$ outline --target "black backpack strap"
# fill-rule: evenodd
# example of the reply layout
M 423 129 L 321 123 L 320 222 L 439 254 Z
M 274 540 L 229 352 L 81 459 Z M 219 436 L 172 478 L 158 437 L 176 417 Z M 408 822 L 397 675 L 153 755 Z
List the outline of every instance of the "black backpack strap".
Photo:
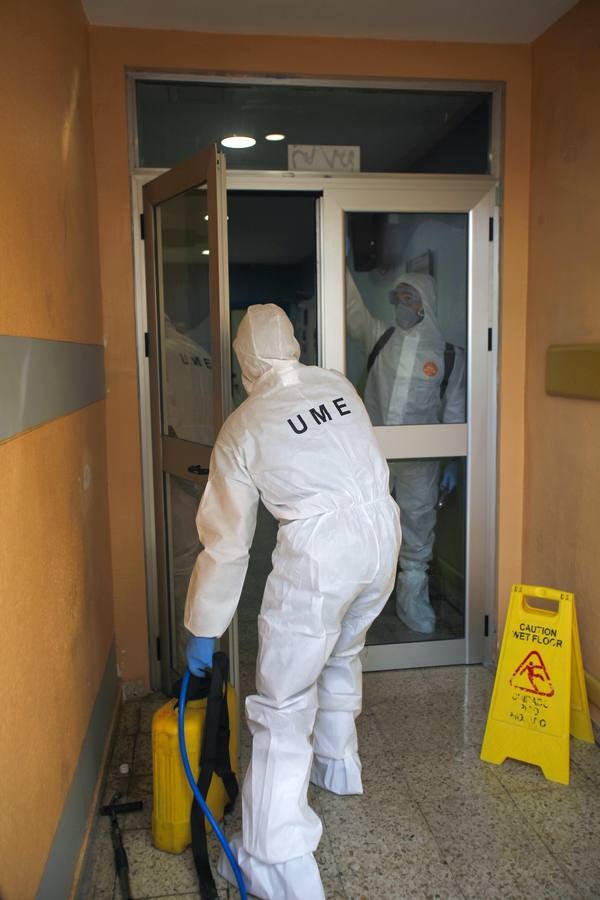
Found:
M 443 379 L 440 385 L 440 399 L 444 398 L 453 369 L 455 361 L 456 352 L 453 344 L 446 342 L 444 350 L 444 374 Z
M 228 797 L 228 802 L 224 810 L 224 814 L 229 814 L 233 810 L 239 791 L 237 778 L 232 769 L 230 755 L 230 732 L 229 713 L 227 699 L 227 657 L 223 654 L 224 667 L 223 674 L 223 682 L 224 686 L 221 705 L 216 747 L 216 760 L 214 768 L 215 774 L 221 778 Z
M 227 688 L 228 662 L 225 653 L 217 652 L 213 658 L 213 666 L 208 695 L 200 760 L 198 786 L 202 796 L 206 799 L 214 773 L 222 778 L 229 800 L 225 812 L 231 812 L 239 790 L 236 777 L 231 768 L 229 752 L 229 740 L 230 734 L 227 701 Z M 195 798 L 192 804 L 190 817 L 193 857 L 197 872 L 202 900 L 218 900 L 218 894 L 210 867 L 204 814 Z
M 375 362 L 378 356 L 391 337 L 395 330 L 395 326 L 390 326 L 379 338 L 372 349 L 367 360 L 367 373 L 369 373 Z
M 224 653 L 216 652 L 213 658 L 213 668 L 210 693 L 208 699 L 203 746 L 200 763 L 201 768 L 208 765 L 223 782 L 229 801 L 225 809 L 226 814 L 232 810 L 239 792 L 237 778 L 232 769 L 229 750 L 230 740 L 230 728 L 227 698 L 228 660 Z

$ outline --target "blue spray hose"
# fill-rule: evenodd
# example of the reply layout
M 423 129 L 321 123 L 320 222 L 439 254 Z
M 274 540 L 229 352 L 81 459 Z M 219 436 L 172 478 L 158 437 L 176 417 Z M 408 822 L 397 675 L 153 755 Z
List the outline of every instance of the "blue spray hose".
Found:
M 181 757 L 187 779 L 194 795 L 204 814 L 210 823 L 226 855 L 235 876 L 242 900 L 247 900 L 247 893 L 242 874 L 229 844 L 202 795 L 194 778 L 189 761 L 185 741 L 185 732 L 184 717 L 188 690 L 191 674 L 187 669 L 181 683 L 178 714 L 178 734 Z

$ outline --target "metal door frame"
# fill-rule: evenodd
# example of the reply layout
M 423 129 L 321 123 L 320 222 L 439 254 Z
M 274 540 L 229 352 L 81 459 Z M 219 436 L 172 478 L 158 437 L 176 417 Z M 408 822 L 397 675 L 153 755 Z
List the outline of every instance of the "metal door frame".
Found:
M 226 190 L 323 192 L 321 226 L 317 234 L 319 267 L 318 278 L 320 345 L 323 349 L 322 365 L 333 367 L 341 365 L 328 345 L 325 297 L 340 294 L 336 302 L 342 302 L 342 294 L 332 272 L 343 265 L 344 254 L 340 229 L 338 247 L 325 225 L 335 199 L 350 191 L 362 199 L 355 208 L 373 210 L 379 197 L 384 205 L 393 191 L 404 190 L 415 194 L 414 212 L 441 211 L 468 212 L 470 216 L 469 247 L 476 235 L 481 252 L 489 253 L 488 328 L 487 362 L 481 386 L 487 397 L 484 405 L 488 413 L 481 422 L 469 423 L 469 428 L 476 428 L 485 448 L 476 482 L 469 489 L 479 489 L 485 497 L 482 525 L 485 537 L 478 581 L 483 592 L 481 634 L 471 648 L 465 646 L 464 658 L 458 660 L 452 653 L 445 662 L 455 664 L 462 662 L 493 662 L 496 606 L 496 519 L 495 510 L 497 467 L 496 450 L 497 428 L 498 293 L 499 241 L 498 179 L 493 176 L 349 174 L 341 175 L 243 170 L 227 172 Z M 142 445 L 146 566 L 150 631 L 158 626 L 158 605 L 156 539 L 152 494 L 154 486 L 147 473 L 152 471 L 152 448 L 148 409 L 149 388 L 145 352 L 147 321 L 144 275 L 143 248 L 140 226 L 141 198 L 143 185 L 166 172 L 161 169 L 137 170 L 131 179 L 136 297 L 136 326 L 140 391 L 140 422 Z M 469 439 L 465 426 L 443 426 L 452 430 L 456 455 L 465 455 Z M 232 676 L 238 672 L 237 615 L 232 623 L 229 653 L 232 664 Z M 229 317 L 221 318 L 222 359 L 230 360 Z M 150 663 L 153 686 L 157 686 L 158 667 L 155 648 L 150 636 Z M 487 218 L 494 221 L 495 239 L 484 251 L 483 244 L 488 241 Z M 409 644 L 403 644 L 409 666 L 428 664 L 413 662 Z M 437 665 L 442 641 L 431 641 L 430 646 L 438 649 Z M 387 450 L 388 438 L 382 434 L 382 447 Z M 476 218 L 471 211 L 479 204 L 479 211 Z M 469 380 L 473 376 L 469 361 Z M 438 426 L 420 426 L 429 430 Z M 335 261 L 328 266 L 327 259 Z
M 467 459 L 467 485 L 465 625 L 463 639 L 437 640 L 368 645 L 361 655 L 365 671 L 396 669 L 400 653 L 402 668 L 476 663 L 483 661 L 490 614 L 486 607 L 488 536 L 487 484 L 489 451 L 486 409 L 489 394 L 490 366 L 487 358 L 492 352 L 489 339 L 495 328 L 493 308 L 494 222 L 497 183 L 495 179 L 471 177 L 467 180 L 437 176 L 426 178 L 403 176 L 392 186 L 360 185 L 352 189 L 335 185 L 325 191 L 323 203 L 323 231 L 328 250 L 323 267 L 323 294 L 331 298 L 323 317 L 324 366 L 346 372 L 346 351 L 345 328 L 341 341 L 339 322 L 345 323 L 344 291 L 339 289 L 345 278 L 344 217 L 347 212 L 463 213 L 468 216 L 468 267 L 467 414 L 465 424 L 447 425 L 442 424 L 385 426 L 374 428 L 381 447 L 387 458 L 462 457 Z
M 213 412 L 216 432 L 230 411 L 228 372 L 230 368 L 229 311 L 226 211 L 225 164 L 223 155 L 213 146 L 141 185 L 144 237 L 144 258 L 139 277 L 144 281 L 146 298 L 144 344 L 143 374 L 146 385 L 143 393 L 149 403 L 143 412 L 149 420 L 141 424 L 143 436 L 142 453 L 143 464 L 153 473 L 151 502 L 145 504 L 144 513 L 152 516 L 153 600 L 156 608 L 149 610 L 149 622 L 157 631 L 149 634 L 152 686 L 157 687 L 157 675 L 163 690 L 170 686 L 170 651 L 166 647 L 158 653 L 159 641 L 170 637 L 168 603 L 160 603 L 161 586 L 165 597 L 169 596 L 169 577 L 165 553 L 158 552 L 159 547 L 167 548 L 166 519 L 168 512 L 164 491 L 165 463 L 175 459 L 177 469 L 190 481 L 206 484 L 206 476 L 191 475 L 186 467 L 192 462 L 208 466 L 212 448 L 166 436 L 161 426 L 161 387 L 165 381 L 164 360 L 161 353 L 162 291 L 159 287 L 162 277 L 159 265 L 161 204 L 206 184 L 208 216 L 209 247 L 216 251 L 209 257 L 209 279 L 211 346 L 213 385 Z M 237 656 L 231 658 L 232 679 L 237 679 Z M 148 544 L 145 540 L 148 576 Z M 136 302 L 137 319 L 141 310 Z M 151 480 L 144 476 L 145 485 Z

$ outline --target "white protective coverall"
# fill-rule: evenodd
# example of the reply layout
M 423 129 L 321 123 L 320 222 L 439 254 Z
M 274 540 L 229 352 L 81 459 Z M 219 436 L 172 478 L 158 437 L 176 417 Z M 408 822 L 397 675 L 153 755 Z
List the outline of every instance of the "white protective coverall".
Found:
M 314 856 L 322 831 L 321 821 L 307 803 L 308 780 L 339 794 L 362 793 L 355 720 L 361 710 L 362 678 L 359 656 L 367 631 L 393 589 L 400 538 L 399 511 L 389 492 L 389 472 L 362 402 L 350 382 L 337 372 L 301 365 L 291 323 L 280 307 L 269 304 L 251 306 L 240 324 L 234 345 L 249 396 L 225 422 L 212 453 L 209 479 L 198 511 L 197 526 L 204 549 L 198 557 L 188 591 L 185 625 L 196 636 L 221 636 L 233 617 L 244 582 L 260 497 L 280 526 L 258 621 L 259 643 L 256 676 L 257 693 L 246 700 L 246 716 L 253 739 L 251 762 L 243 784 L 243 832 L 232 843 L 250 893 L 275 900 L 322 900 L 324 893 Z M 220 872 L 233 881 L 228 864 L 222 859 Z
M 465 352 L 455 346 L 454 362 L 443 399 L 441 393 L 445 364 L 444 354 L 445 344 L 437 319 L 437 300 L 434 280 L 431 276 L 419 273 L 406 273 L 398 276 L 397 284 L 408 284 L 419 293 L 425 314 L 421 322 L 406 330 L 398 326 L 379 353 L 367 378 L 364 395 L 365 404 L 374 425 L 461 423 L 465 421 Z M 403 537 L 396 589 L 396 610 L 399 618 L 413 631 L 431 634 L 435 628 L 435 614 L 429 599 L 428 565 L 432 557 L 439 490 L 440 466 L 438 460 L 398 460 L 389 462 L 392 494 L 400 506 Z M 372 315 L 364 304 L 352 275 L 347 271 L 347 324 L 350 335 L 360 344 L 367 356 L 390 326 Z

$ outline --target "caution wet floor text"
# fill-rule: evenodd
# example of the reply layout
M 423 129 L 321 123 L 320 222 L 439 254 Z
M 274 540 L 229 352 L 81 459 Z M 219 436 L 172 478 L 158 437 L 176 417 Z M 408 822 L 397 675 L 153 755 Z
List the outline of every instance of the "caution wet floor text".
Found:
M 540 766 L 546 778 L 565 784 L 569 782 L 569 735 L 593 743 L 593 735 L 585 686 L 573 594 L 537 586 L 515 585 L 512 591 L 481 755 L 484 761 L 499 764 L 509 757 Z

